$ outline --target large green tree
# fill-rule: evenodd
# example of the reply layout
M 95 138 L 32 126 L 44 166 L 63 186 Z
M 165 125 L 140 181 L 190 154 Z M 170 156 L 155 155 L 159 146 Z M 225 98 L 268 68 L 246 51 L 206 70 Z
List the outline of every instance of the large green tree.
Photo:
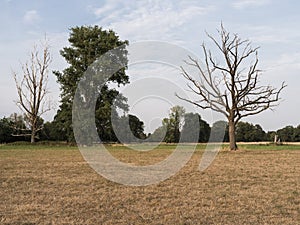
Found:
M 61 86 L 61 104 L 54 121 L 61 132 L 65 133 L 68 141 L 74 141 L 74 138 L 72 126 L 72 105 L 77 86 L 84 74 L 91 64 L 101 56 L 110 50 L 117 48 L 123 49 L 123 57 L 127 60 L 127 56 L 126 45 L 128 45 L 128 41 L 122 41 L 114 31 L 110 30 L 104 30 L 98 26 L 83 26 L 79 27 L 70 28 L 70 35 L 69 39 L 70 46 L 62 49 L 60 53 L 69 65 L 68 67 L 61 72 L 59 71 L 54 71 L 58 81 Z M 109 87 L 108 83 L 113 83 L 119 85 L 123 85 L 129 82 L 129 79 L 125 72 L 126 66 L 113 74 L 105 84 L 101 86 L 101 90 L 99 90 L 99 97 L 97 101 L 95 112 L 96 119 L 95 121 L 101 140 L 104 141 L 115 138 L 112 133 L 111 120 L 111 115 L 116 113 L 116 108 L 112 106 L 113 102 L 117 99 L 116 105 L 123 110 L 127 110 L 127 105 L 124 97 L 116 97 L 121 95 L 115 88 Z

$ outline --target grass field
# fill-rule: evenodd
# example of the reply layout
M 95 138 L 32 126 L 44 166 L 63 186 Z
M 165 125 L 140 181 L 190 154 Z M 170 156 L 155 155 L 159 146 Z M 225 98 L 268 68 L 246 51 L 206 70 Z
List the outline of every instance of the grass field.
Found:
M 84 160 L 76 147 L 56 146 L 5 145 L 0 147 L 0 224 L 223 224 L 300 224 L 300 146 L 282 146 L 242 145 L 240 151 L 236 152 L 221 151 L 211 166 L 203 172 L 198 172 L 198 167 L 204 147 L 200 145 L 187 165 L 176 175 L 158 184 L 142 187 L 135 187 L 125 186 L 106 180 L 91 169 Z M 132 152 L 121 146 L 107 146 L 113 155 L 123 161 L 144 165 L 160 161 L 172 152 L 173 146 L 162 145 L 156 151 L 146 152 Z

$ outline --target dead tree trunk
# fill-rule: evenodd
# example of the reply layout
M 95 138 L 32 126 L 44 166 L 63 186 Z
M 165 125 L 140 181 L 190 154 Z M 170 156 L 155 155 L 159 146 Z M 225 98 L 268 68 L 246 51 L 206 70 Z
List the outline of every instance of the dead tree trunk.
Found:
M 230 150 L 237 150 L 238 148 L 236 142 L 236 136 L 235 131 L 236 127 L 234 121 L 231 120 L 231 122 L 230 120 L 228 124 L 229 128 L 229 144 Z
M 50 102 L 45 98 L 48 93 L 47 85 L 48 79 L 48 70 L 51 60 L 49 48 L 46 42 L 43 46 L 42 53 L 41 56 L 36 46 L 30 55 L 30 60 L 22 65 L 22 76 L 18 77 L 17 73 L 13 73 L 14 78 L 18 95 L 18 99 L 16 103 L 21 110 L 25 115 L 27 119 L 28 124 L 31 129 L 31 143 L 35 142 L 36 135 L 38 131 L 42 129 L 42 124 L 40 124 L 40 116 L 46 112 L 50 110 Z
M 231 151 L 237 149 L 235 134 L 235 130 L 237 122 L 245 117 L 258 114 L 277 105 L 277 103 L 280 100 L 279 95 L 286 86 L 284 81 L 279 89 L 274 88 L 271 86 L 263 86 L 259 84 L 259 77 L 261 70 L 257 69 L 258 61 L 258 48 L 251 48 L 251 43 L 247 40 L 241 40 L 236 34 L 232 35 L 224 29 L 223 24 L 219 32 L 220 42 L 208 34 L 208 36 L 215 45 L 217 50 L 221 53 L 222 60 L 218 60 L 212 56 L 211 51 L 207 50 L 204 44 L 202 46 L 204 54 L 204 63 L 202 64 L 196 59 L 189 56 L 189 61 L 186 61 L 186 66 L 190 66 L 197 69 L 198 73 L 194 74 L 189 73 L 188 70 L 182 67 L 182 74 L 188 81 L 188 88 L 196 95 L 196 99 L 189 99 L 183 98 L 177 95 L 179 98 L 191 103 L 203 109 L 211 109 L 222 114 L 228 119 L 230 146 Z
M 34 126 L 31 131 L 31 143 L 35 143 L 36 132 Z

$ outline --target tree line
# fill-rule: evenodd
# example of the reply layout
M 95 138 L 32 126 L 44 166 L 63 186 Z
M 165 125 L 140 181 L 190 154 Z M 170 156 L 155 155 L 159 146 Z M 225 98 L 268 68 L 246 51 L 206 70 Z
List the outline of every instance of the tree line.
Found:
M 197 140 L 200 143 L 219 141 L 229 142 L 229 130 L 228 123 L 222 120 L 214 122 L 211 126 L 197 113 L 185 112 L 184 107 L 176 106 L 170 109 L 169 117 L 162 120 L 162 125 L 156 129 L 151 133 L 146 134 L 144 131 L 144 124 L 136 115 L 122 115 L 115 123 L 115 127 L 108 130 L 103 135 L 101 140 L 105 142 L 116 142 L 120 141 L 114 131 L 116 128 L 122 135 L 122 141 L 129 143 L 136 140 L 124 129 L 128 123 L 133 136 L 141 140 L 146 140 L 150 142 L 164 142 L 168 143 L 189 142 L 193 142 L 193 130 L 192 126 L 195 126 L 194 120 L 199 120 L 199 134 Z M 300 126 L 294 127 L 289 125 L 276 131 L 264 131 L 260 125 L 241 121 L 237 124 L 236 131 L 236 138 L 237 142 L 273 142 L 276 134 L 278 141 L 289 142 L 300 142 Z M 20 141 L 30 141 L 30 135 L 31 131 L 28 125 L 26 116 L 14 113 L 8 117 L 3 117 L 0 121 L 0 143 L 8 143 Z M 40 117 L 39 125 L 43 128 L 37 132 L 36 137 L 38 141 L 60 141 L 67 142 L 68 138 L 66 134 L 61 132 L 55 121 L 45 122 Z M 218 131 L 225 130 L 225 132 L 211 134 L 212 129 Z M 182 133 L 185 133 L 184 137 L 180 137 Z
M 112 117 L 118 130 L 124 129 L 124 124 L 129 123 L 134 136 L 142 140 L 148 137 L 150 141 L 178 142 L 182 137 L 182 141 L 188 142 L 192 139 L 201 142 L 221 139 L 216 131 L 211 138 L 210 134 L 215 125 L 225 130 L 224 140 L 229 141 L 231 150 L 237 150 L 236 141 L 258 141 L 269 140 L 274 133 L 265 133 L 259 125 L 254 125 L 240 121 L 246 117 L 255 115 L 275 106 L 280 99 L 279 94 L 287 86 L 283 83 L 278 89 L 268 85 L 264 86 L 259 83 L 261 71 L 258 67 L 258 47 L 252 49 L 250 41 L 241 39 L 237 34 L 231 34 L 221 25 L 218 39 L 208 34 L 209 38 L 216 47 L 216 55 L 221 55 L 222 60 L 216 59 L 203 43 L 204 62 L 203 66 L 197 59 L 186 56 L 190 59 L 185 61 L 186 65 L 181 67 L 182 75 L 188 82 L 188 88 L 196 95 L 195 99 L 186 99 L 177 95 L 178 98 L 193 104 L 202 109 L 211 109 L 225 115 L 226 121 L 218 121 L 210 127 L 199 114 L 187 113 L 180 105 L 171 109 L 169 117 L 162 120 L 162 126 L 155 130 L 152 135 L 144 134 L 143 122 L 133 115 L 128 114 L 129 108 L 126 98 L 115 88 L 111 84 L 118 86 L 130 83 L 126 70 L 128 64 L 126 47 L 129 43 L 128 40 L 120 40 L 119 36 L 112 30 L 106 30 L 98 26 L 84 26 L 71 28 L 68 40 L 70 44 L 59 52 L 68 65 L 63 71 L 53 71 L 61 90 L 59 107 L 53 121 L 44 123 L 41 115 L 50 109 L 46 96 L 48 92 L 47 82 L 51 57 L 47 43 L 43 45 L 40 51 L 36 48 L 32 51 L 30 60 L 22 65 L 22 73 L 20 77 L 16 72 L 14 75 L 18 96 L 17 104 L 24 114 L 1 119 L 1 128 L 9 125 L 10 129 L 2 129 L 4 142 L 22 138 L 34 142 L 38 140 L 45 140 L 75 142 L 72 120 L 72 108 L 76 92 L 83 106 L 87 107 L 92 100 L 90 90 L 96 93 L 98 97 L 95 106 L 95 125 L 101 141 L 112 142 L 118 141 L 112 122 Z M 92 64 L 110 50 L 119 48 L 119 52 L 116 56 L 112 51 L 110 56 L 123 65 L 108 80 L 104 80 L 106 69 Z M 283 141 L 295 140 L 297 136 L 296 128 L 289 127 L 279 131 Z M 83 76 L 87 70 L 99 73 L 89 81 L 86 88 L 81 88 L 79 94 L 77 88 L 81 79 L 91 79 Z M 188 67 L 194 68 L 198 71 L 197 78 L 191 73 Z M 199 138 L 191 131 L 198 130 L 194 126 L 200 126 Z M 124 140 L 132 141 L 132 136 L 125 136 Z M 12 135 L 6 134 L 13 129 Z M 125 135 L 128 130 L 123 131 Z

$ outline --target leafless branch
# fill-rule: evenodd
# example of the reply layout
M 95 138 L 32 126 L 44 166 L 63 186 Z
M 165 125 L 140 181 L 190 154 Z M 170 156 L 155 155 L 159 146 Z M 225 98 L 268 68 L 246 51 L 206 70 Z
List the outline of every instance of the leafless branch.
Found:
M 33 143 L 37 133 L 42 127 L 38 123 L 40 116 L 50 110 L 50 105 L 46 97 L 48 93 L 48 72 L 49 66 L 51 62 L 51 56 L 47 42 L 46 40 L 42 47 L 42 51 L 40 51 L 36 45 L 30 54 L 30 59 L 26 63 L 22 64 L 22 75 L 20 76 L 15 72 L 13 72 L 13 76 L 15 81 L 18 97 L 16 104 L 27 117 L 31 128 L 31 140 Z
M 203 65 L 197 60 L 189 56 L 189 60 L 186 62 L 186 66 L 191 66 L 196 68 L 199 72 L 200 77 L 198 80 L 193 74 L 189 74 L 184 67 L 181 68 L 183 77 L 188 81 L 187 85 L 190 90 L 197 95 L 199 99 L 193 100 L 186 99 L 179 96 L 179 98 L 197 106 L 203 109 L 211 109 L 225 115 L 228 120 L 229 124 L 235 125 L 241 118 L 257 114 L 268 109 L 272 109 L 280 99 L 279 95 L 286 86 L 284 82 L 279 89 L 268 86 L 260 85 L 259 80 L 262 71 L 258 69 L 258 47 L 252 49 L 250 40 L 242 40 L 236 34 L 232 35 L 224 29 L 222 24 L 218 32 L 220 36 L 220 41 L 208 34 L 209 39 L 214 43 L 218 51 L 220 51 L 223 58 L 223 65 L 213 58 L 211 51 L 207 50 L 204 44 L 202 46 L 204 57 Z M 253 56 L 254 58 L 251 64 L 248 58 L 252 59 Z M 234 132 L 234 126 L 230 133 Z M 247 68 L 243 66 L 248 65 Z

